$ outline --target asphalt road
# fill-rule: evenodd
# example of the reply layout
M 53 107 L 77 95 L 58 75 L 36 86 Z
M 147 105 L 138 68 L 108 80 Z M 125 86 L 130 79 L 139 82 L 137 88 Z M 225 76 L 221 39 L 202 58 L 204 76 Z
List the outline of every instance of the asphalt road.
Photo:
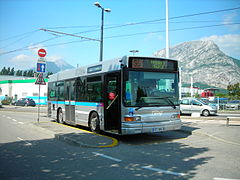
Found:
M 186 117 L 183 121 L 183 129 L 188 131 L 176 131 L 163 133 L 125 136 L 117 136 L 104 133 L 104 135 L 118 140 L 118 145 L 108 148 L 93 148 L 70 145 L 54 138 L 56 132 L 50 128 L 55 128 L 63 126 L 59 124 L 49 125 L 47 129 L 36 125 L 37 117 L 36 112 L 33 107 L 29 113 L 25 108 L 23 111 L 9 110 L 0 110 L 0 180 L 17 179 L 31 180 L 58 179 L 153 179 L 215 179 L 240 179 L 240 158 L 239 154 L 240 150 L 240 125 L 234 125 L 227 128 L 222 121 L 210 120 L 206 123 L 206 119 L 196 120 Z M 51 119 L 47 118 L 42 112 L 40 119 L 42 123 L 50 123 Z M 83 138 L 90 138 L 87 132 Z M 82 131 L 75 129 L 71 131 Z

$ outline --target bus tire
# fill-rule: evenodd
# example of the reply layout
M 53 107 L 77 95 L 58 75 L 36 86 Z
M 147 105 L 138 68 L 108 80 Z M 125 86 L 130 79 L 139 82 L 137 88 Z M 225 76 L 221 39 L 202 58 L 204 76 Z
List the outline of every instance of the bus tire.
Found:
M 205 109 L 204 111 L 203 109 L 202 115 L 205 116 L 209 116 L 210 114 L 210 112 L 209 111 Z
M 99 133 L 100 133 L 100 124 L 99 117 L 97 113 L 98 112 L 92 112 L 89 117 L 89 126 L 92 132 Z
M 63 116 L 63 112 L 61 108 L 59 108 L 57 112 L 57 121 L 58 123 L 62 123 L 63 124 L 64 123 Z

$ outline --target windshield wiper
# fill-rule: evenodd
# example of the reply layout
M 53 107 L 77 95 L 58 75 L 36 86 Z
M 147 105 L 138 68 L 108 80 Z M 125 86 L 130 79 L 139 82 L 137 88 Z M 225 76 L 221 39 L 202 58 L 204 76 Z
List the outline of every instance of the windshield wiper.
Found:
M 176 109 L 176 106 L 171 99 L 168 99 L 171 97 L 156 97 L 159 99 L 163 99 L 167 100 L 167 103 L 168 101 L 170 105 L 175 109 Z
M 171 99 L 168 99 L 171 97 L 154 97 L 157 99 L 164 99 L 175 109 L 176 109 L 176 105 L 174 103 Z M 135 107 L 135 111 L 137 111 L 143 107 L 146 107 L 144 106 L 140 106 L 136 108 Z M 152 106 L 163 106 L 160 104 L 152 104 Z
M 143 107 L 144 106 L 140 106 L 136 108 L 135 107 L 135 111 L 137 111 Z
M 176 106 L 171 99 L 168 98 L 170 97 L 164 97 L 162 98 L 168 100 L 168 101 L 172 106 L 175 110 L 176 108 Z

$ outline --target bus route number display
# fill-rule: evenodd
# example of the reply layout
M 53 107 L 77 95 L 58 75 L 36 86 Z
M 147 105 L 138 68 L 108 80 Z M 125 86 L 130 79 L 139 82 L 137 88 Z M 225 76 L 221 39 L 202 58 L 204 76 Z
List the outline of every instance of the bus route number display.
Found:
M 130 64 L 129 64 L 131 68 L 142 68 L 151 69 L 168 70 L 176 70 L 177 68 L 177 64 L 176 64 L 177 62 L 167 60 L 155 59 L 143 59 L 137 58 L 133 58 L 130 60 Z

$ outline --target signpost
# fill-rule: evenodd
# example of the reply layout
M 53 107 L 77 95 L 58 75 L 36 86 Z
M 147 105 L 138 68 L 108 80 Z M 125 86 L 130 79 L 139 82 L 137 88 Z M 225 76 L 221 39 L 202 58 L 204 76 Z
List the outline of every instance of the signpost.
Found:
M 46 55 L 47 54 L 45 49 L 39 49 L 38 52 L 39 57 L 45 57 Z
M 45 72 L 46 68 L 46 63 L 41 62 L 40 64 L 38 61 L 37 66 L 37 72 L 38 72 L 42 73 Z
M 46 62 L 44 57 L 45 57 L 47 53 L 45 49 L 39 49 L 38 52 L 39 60 L 38 58 L 37 67 L 37 72 L 39 72 L 39 74 L 36 80 L 35 84 L 38 85 L 39 85 L 39 91 L 38 106 L 38 118 L 37 120 L 39 124 L 40 105 L 40 86 L 42 85 L 46 85 L 46 83 L 43 77 L 43 73 L 46 72 Z

